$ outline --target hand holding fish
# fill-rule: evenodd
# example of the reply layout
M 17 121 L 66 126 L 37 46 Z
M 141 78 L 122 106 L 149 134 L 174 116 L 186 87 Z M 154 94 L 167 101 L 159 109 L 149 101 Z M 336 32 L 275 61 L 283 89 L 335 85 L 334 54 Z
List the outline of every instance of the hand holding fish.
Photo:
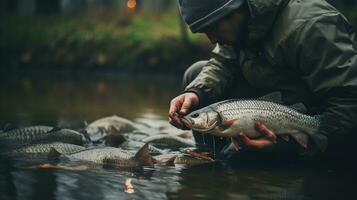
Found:
M 256 122 L 256 129 L 260 132 L 262 136 L 258 139 L 252 139 L 248 137 L 245 133 L 241 132 L 240 132 L 238 136 L 234 137 L 232 137 L 232 142 L 236 149 L 237 151 L 239 146 L 244 147 L 251 149 L 257 150 L 268 151 L 273 149 L 277 141 L 277 137 L 273 131 L 272 131 L 265 125 L 259 122 Z
M 199 98 L 198 97 L 195 93 L 191 92 L 187 92 L 178 96 L 171 100 L 170 104 L 169 115 L 169 122 L 174 126 L 183 129 L 187 127 L 182 123 L 180 119 L 180 115 L 186 115 L 193 108 L 191 107 L 197 106 L 199 102 Z

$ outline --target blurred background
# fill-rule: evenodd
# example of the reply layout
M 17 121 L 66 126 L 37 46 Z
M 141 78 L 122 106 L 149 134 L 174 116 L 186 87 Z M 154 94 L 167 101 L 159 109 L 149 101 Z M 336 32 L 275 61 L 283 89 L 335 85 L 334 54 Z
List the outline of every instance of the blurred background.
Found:
M 2 68 L 13 72 L 19 70 L 32 68 L 50 70 L 54 69 L 71 70 L 113 70 L 123 72 L 154 72 L 167 72 L 171 73 L 182 72 L 186 66 L 198 59 L 204 57 L 211 49 L 207 48 L 208 42 L 205 38 L 190 34 L 180 18 L 176 0 L 46 0 L 0 0 L 0 7 L 1 16 L 0 25 L 1 29 L 0 38 L 0 52 L 2 63 Z
M 170 100 L 181 92 L 181 76 L 188 66 L 198 60 L 208 59 L 212 46 L 204 35 L 192 35 L 183 22 L 179 14 L 176 0 L 0 0 L 0 125 L 10 123 L 18 125 L 28 125 L 37 123 L 71 127 L 78 127 L 85 120 L 91 121 L 103 116 L 117 114 L 130 119 L 145 118 L 159 118 L 167 121 L 167 111 Z M 355 0 L 330 0 L 332 4 L 342 11 L 353 24 L 357 24 L 357 4 Z
M 183 23 L 178 12 L 177 0 L 45 0 L 0 0 L 0 47 L 1 67 L 2 71 L 6 70 L 7 73 L 15 73 L 19 70 L 39 69 L 44 70 L 63 70 L 76 71 L 80 70 L 101 71 L 106 70 L 124 72 L 144 72 L 182 73 L 186 67 L 196 60 L 207 59 L 211 46 L 204 36 L 191 34 Z M 328 0 L 343 12 L 352 23 L 357 24 L 356 0 Z

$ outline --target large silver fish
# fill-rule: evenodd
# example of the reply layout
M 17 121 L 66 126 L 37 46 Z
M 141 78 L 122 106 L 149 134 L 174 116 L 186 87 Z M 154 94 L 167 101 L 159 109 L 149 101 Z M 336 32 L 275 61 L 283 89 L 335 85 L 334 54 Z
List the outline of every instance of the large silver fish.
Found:
M 88 142 L 87 138 L 82 134 L 76 131 L 68 129 L 64 129 L 56 128 L 48 126 L 31 126 L 27 127 L 19 128 L 0 133 L 0 147 L 4 148 L 17 148 L 26 145 L 38 143 L 59 142 L 81 145 Z
M 85 147 L 80 146 L 78 145 L 63 143 L 57 142 L 53 142 L 55 143 L 35 144 L 26 145 L 24 146 L 16 149 L 10 150 L 11 151 L 4 153 L 7 155 L 20 157 L 18 156 L 33 157 L 47 157 L 53 148 L 60 153 L 65 155 L 67 154 L 71 154 L 85 150 Z
M 77 153 L 71 154 L 64 157 L 68 157 L 67 158 L 79 160 L 93 162 L 99 164 L 109 164 L 122 167 L 126 167 L 149 166 L 154 166 L 154 160 L 150 155 L 148 149 L 148 144 L 145 144 L 134 156 L 129 152 L 122 149 L 110 147 L 98 148 L 85 150 Z M 57 157 L 61 155 L 55 148 L 53 148 L 50 157 L 53 158 Z
M 270 96 L 255 100 L 251 100 L 237 99 L 227 100 L 213 104 L 193 112 L 182 118 L 183 123 L 188 127 L 196 131 L 222 137 L 236 137 L 240 132 L 244 132 L 249 138 L 257 138 L 261 136 L 261 133 L 256 130 L 255 125 L 256 122 L 260 122 L 264 124 L 277 135 L 287 140 L 289 135 L 296 140 L 303 147 L 307 148 L 309 136 L 313 139 L 318 147 L 323 151 L 326 149 L 327 143 L 327 138 L 324 136 L 316 133 L 320 125 L 320 121 L 318 116 L 309 116 L 300 112 L 296 109 L 277 103 L 265 100 L 271 98 Z M 282 98 L 279 94 L 277 98 Z

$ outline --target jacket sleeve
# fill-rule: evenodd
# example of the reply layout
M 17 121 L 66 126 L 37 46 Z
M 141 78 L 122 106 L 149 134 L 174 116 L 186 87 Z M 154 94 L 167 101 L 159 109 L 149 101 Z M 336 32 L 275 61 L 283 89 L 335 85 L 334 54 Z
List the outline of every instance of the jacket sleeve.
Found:
M 229 46 L 221 45 L 217 44 L 212 53 L 212 57 L 203 68 L 197 77 L 185 88 L 184 92 L 192 92 L 196 93 L 199 97 L 200 102 L 200 106 L 203 106 L 218 100 L 223 93 L 227 86 L 231 84 L 235 74 L 238 69 L 237 63 L 237 57 L 235 52 L 233 48 Z
M 355 130 L 357 122 L 357 55 L 354 32 L 351 26 L 343 16 L 336 12 L 331 12 L 310 20 L 301 25 L 289 38 L 288 44 L 295 44 L 286 46 L 286 51 L 293 56 L 288 62 L 299 71 L 303 81 L 308 89 L 320 100 L 325 109 L 321 114 L 321 126 L 318 132 L 325 135 L 329 138 L 329 144 L 338 142 L 348 134 L 356 134 Z

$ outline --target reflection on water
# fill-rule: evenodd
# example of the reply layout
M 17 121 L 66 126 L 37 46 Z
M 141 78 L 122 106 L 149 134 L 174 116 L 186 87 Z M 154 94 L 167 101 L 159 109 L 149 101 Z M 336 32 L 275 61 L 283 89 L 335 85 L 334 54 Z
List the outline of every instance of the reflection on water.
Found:
M 170 167 L 161 167 L 137 169 L 105 169 L 99 165 L 84 171 L 75 171 L 60 169 L 34 169 L 35 161 L 11 161 L 5 158 L 0 158 L 0 199 L 83 199 L 87 200 L 112 199 L 282 199 L 353 199 L 356 194 L 355 190 L 356 185 L 353 171 L 332 170 L 328 167 L 301 165 L 295 165 L 279 166 L 259 164 L 246 165 L 219 163 L 188 168 Z M 55 125 L 76 128 L 82 128 L 83 120 L 92 121 L 101 117 L 115 114 L 156 127 L 166 124 L 168 101 L 179 92 L 179 81 L 169 79 L 161 80 L 138 78 L 118 78 L 92 77 L 68 78 L 36 76 L 22 76 L 14 78 L 1 78 L 0 107 L 0 124 L 12 123 L 16 125 L 32 125 L 36 124 Z M 128 185 L 129 178 L 134 193 L 126 192 Z
M 178 79 L 171 80 L 167 78 L 165 81 L 150 79 L 135 79 L 128 77 L 117 78 L 113 77 L 109 78 L 82 77 L 74 78 L 62 78 L 43 76 L 25 76 L 12 79 L 2 77 L 0 88 L 0 120 L 1 124 L 11 123 L 24 125 L 33 124 L 48 124 L 70 127 L 75 127 L 79 125 L 83 125 L 83 120 L 92 121 L 101 117 L 115 114 L 125 117 L 129 119 L 133 119 L 144 116 L 167 116 L 169 100 L 179 92 Z

